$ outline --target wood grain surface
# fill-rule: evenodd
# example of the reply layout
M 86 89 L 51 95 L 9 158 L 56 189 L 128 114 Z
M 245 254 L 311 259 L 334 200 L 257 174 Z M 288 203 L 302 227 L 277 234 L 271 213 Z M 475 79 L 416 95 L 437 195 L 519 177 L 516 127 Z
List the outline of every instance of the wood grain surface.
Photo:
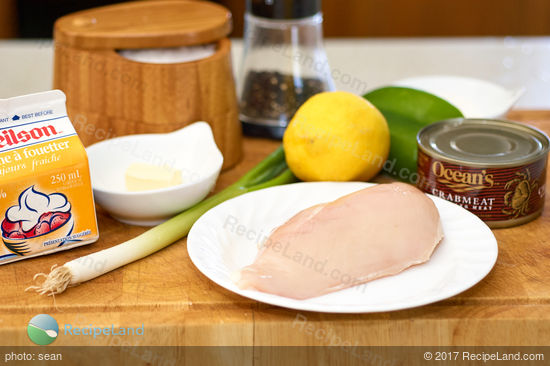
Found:
M 402 311 L 354 315 L 313 313 L 289 310 L 255 302 L 224 290 L 203 276 L 191 263 L 186 250 L 186 241 L 182 240 L 154 255 L 69 290 L 54 299 L 23 291 L 32 283 L 32 276 L 38 272 L 47 272 L 52 265 L 64 263 L 75 258 L 113 245 L 140 234 L 145 229 L 120 224 L 99 210 L 100 240 L 95 244 L 56 254 L 0 266 L 0 338 L 4 345 L 30 345 L 25 331 L 29 319 L 40 312 L 55 316 L 62 329 L 63 324 L 107 326 L 138 326 L 144 323 L 145 335 L 123 338 L 126 345 L 330 345 L 331 339 L 319 336 L 318 329 L 343 341 L 359 345 L 550 345 L 550 203 L 547 197 L 545 210 L 541 218 L 522 226 L 494 231 L 499 243 L 499 258 L 492 272 L 476 286 L 452 298 L 430 305 Z M 278 142 L 256 139 L 244 139 L 245 158 L 238 166 L 222 174 L 217 186 L 217 191 L 232 182 L 276 147 Z M 527 122 L 550 133 L 550 111 L 515 111 L 510 114 L 510 118 Z M 94 339 L 61 334 L 54 345 L 117 345 L 121 340 L 111 336 L 100 336 Z
M 550 35 L 550 2 L 543 0 L 511 0 L 489 1 L 470 0 L 452 1 L 430 0 L 394 0 L 390 1 L 372 0 L 322 0 L 322 7 L 324 18 L 324 37 L 415 37 L 438 36 L 515 36 Z M 219 0 L 232 11 L 234 19 L 234 30 L 231 37 L 242 37 L 244 25 L 245 2 L 241 0 Z
M 172 47 L 204 44 L 216 41 L 227 36 L 231 32 L 232 26 L 231 13 L 224 7 L 211 2 L 172 0 L 160 1 L 138 1 L 95 8 L 78 12 L 62 17 L 56 21 L 54 28 L 54 37 L 56 41 L 71 47 L 87 49 L 116 49 Z
M 2 0 L 0 3 L 0 39 L 7 38 L 11 38 L 16 36 L 17 32 L 17 19 L 16 4 L 16 0 Z
M 196 61 L 172 64 L 151 64 L 132 61 L 121 56 L 114 50 L 91 50 L 70 47 L 56 41 L 54 63 L 54 88 L 64 91 L 67 97 L 67 110 L 78 134 L 86 146 L 98 141 L 117 136 L 140 133 L 166 133 L 174 131 L 196 121 L 207 121 L 212 128 L 215 140 L 224 157 L 223 169 L 234 166 L 241 158 L 241 127 L 238 117 L 238 106 L 230 52 L 231 40 L 224 38 L 217 42 L 217 51 L 210 57 Z

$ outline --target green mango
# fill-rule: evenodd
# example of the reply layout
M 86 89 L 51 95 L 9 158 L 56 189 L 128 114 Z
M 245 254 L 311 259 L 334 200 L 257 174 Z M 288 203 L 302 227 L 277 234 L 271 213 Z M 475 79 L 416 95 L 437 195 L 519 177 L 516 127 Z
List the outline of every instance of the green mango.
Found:
M 385 117 L 389 126 L 391 143 L 389 156 L 382 170 L 387 174 L 401 180 L 416 183 L 417 178 L 417 145 L 416 136 L 420 129 L 432 123 L 445 119 L 463 117 L 462 113 L 454 106 L 445 100 L 426 92 L 410 88 L 390 86 L 381 88 L 368 92 L 363 97 L 373 104 Z

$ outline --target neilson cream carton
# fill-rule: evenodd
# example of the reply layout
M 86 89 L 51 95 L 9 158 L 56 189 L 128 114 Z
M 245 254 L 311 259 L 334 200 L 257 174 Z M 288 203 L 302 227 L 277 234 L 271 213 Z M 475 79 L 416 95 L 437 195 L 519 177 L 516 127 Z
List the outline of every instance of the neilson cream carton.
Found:
M 94 242 L 99 238 L 88 162 L 86 152 L 67 115 L 65 104 L 65 96 L 62 91 L 55 90 L 41 93 L 0 100 L 0 221 L 1 225 L 0 264 L 51 253 Z

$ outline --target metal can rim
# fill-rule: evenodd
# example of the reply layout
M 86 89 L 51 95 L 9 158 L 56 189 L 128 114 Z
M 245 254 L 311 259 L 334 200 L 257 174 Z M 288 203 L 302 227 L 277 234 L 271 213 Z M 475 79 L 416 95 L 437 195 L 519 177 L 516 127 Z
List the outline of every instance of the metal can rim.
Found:
M 475 118 L 453 118 L 435 122 L 424 127 L 418 132 L 416 137 L 418 148 L 427 154 L 442 161 L 453 164 L 462 165 L 472 167 L 513 167 L 528 164 L 536 161 L 548 155 L 550 148 L 550 139 L 547 134 L 535 127 L 525 124 L 508 120 Z M 538 140 L 542 144 L 543 148 L 527 156 L 522 160 L 518 160 L 511 163 L 505 162 L 492 162 L 488 160 L 484 162 L 480 162 L 457 158 L 448 157 L 424 145 L 421 140 L 422 136 L 432 129 L 442 124 L 472 122 L 476 121 L 504 125 L 527 132 Z

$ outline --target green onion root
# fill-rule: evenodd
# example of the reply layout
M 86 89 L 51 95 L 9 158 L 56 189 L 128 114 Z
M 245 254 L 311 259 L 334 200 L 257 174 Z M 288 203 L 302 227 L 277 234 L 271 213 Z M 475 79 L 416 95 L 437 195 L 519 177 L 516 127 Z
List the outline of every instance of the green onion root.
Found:
M 238 181 L 215 195 L 210 197 L 167 221 L 130 240 L 107 249 L 81 257 L 66 263 L 60 267 L 53 266 L 49 275 L 39 273 L 33 278 L 45 277 L 44 281 L 34 286 L 30 286 L 26 290 L 33 290 L 42 295 L 55 295 L 64 292 L 67 288 L 90 280 L 130 263 L 143 258 L 160 250 L 186 236 L 195 222 L 208 210 L 227 200 L 248 192 L 270 187 L 295 182 L 296 178 L 286 165 L 283 151 L 281 147 L 248 172 Z

